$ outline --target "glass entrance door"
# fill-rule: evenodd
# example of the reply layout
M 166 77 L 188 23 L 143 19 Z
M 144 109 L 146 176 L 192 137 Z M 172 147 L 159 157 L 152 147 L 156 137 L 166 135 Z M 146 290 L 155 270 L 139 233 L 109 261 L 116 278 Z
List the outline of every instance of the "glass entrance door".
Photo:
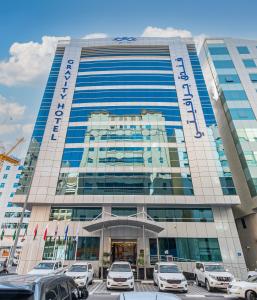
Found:
M 136 265 L 137 253 L 137 241 L 135 240 L 124 240 L 112 239 L 112 245 L 111 243 L 112 249 L 112 262 L 117 261 L 127 261 L 131 263 L 131 265 Z

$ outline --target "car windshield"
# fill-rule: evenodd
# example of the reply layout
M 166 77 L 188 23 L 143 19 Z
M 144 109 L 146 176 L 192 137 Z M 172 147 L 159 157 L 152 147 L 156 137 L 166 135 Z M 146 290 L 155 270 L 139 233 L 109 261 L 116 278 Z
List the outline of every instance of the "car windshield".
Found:
M 45 270 L 43 269 L 48 270 L 53 269 L 54 265 L 54 263 L 39 263 L 38 265 L 34 267 L 34 269 L 38 269 Z
M 181 273 L 181 272 L 177 266 L 175 265 L 161 265 L 160 268 L 160 273 Z
M 249 278 L 248 277 L 247 282 L 257 282 L 257 276 L 253 276 Z
M 131 272 L 131 269 L 129 264 L 113 264 L 110 270 L 110 271 L 115 272 Z
M 75 265 L 71 266 L 68 270 L 68 272 L 86 272 L 87 270 L 87 266 L 85 265 Z
M 225 272 L 225 270 L 223 266 L 221 265 L 205 265 L 205 271 L 212 272 Z

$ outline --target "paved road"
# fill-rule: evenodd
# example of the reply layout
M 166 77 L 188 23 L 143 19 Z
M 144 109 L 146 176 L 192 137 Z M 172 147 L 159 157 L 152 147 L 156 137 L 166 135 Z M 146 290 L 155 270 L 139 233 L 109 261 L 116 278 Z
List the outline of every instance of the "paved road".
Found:
M 213 300 L 229 298 L 235 300 L 227 295 L 224 291 L 217 291 L 210 293 L 207 292 L 205 288 L 196 286 L 197 285 L 193 284 L 189 286 L 189 290 L 187 294 L 176 293 L 177 296 L 182 299 L 188 300 L 189 297 L 195 300 L 199 298 L 208 298 L 208 300 Z M 121 292 L 116 290 L 107 291 L 105 282 L 98 281 L 89 286 L 89 296 L 90 294 L 89 300 L 104 300 L 116 300 Z M 135 282 L 135 291 L 140 292 L 156 292 L 158 288 L 153 285 L 148 283 L 144 284 L 139 282 Z

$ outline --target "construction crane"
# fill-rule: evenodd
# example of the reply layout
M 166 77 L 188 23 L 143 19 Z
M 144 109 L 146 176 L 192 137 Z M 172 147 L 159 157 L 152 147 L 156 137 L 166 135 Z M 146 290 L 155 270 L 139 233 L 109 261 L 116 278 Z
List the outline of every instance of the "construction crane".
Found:
M 20 144 L 24 141 L 24 137 L 20 138 L 12 148 L 8 151 L 0 154 L 0 172 L 1 172 L 4 162 L 7 162 L 13 165 L 19 165 L 20 161 L 20 160 L 10 155 L 17 147 Z

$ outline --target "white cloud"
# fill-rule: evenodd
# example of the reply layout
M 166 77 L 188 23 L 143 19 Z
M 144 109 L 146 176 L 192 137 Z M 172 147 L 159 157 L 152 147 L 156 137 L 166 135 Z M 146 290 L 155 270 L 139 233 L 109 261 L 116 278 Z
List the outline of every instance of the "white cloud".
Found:
M 23 130 L 25 119 L 26 106 L 20 104 L 14 101 L 8 99 L 0 94 L 0 153 L 5 149 L 3 148 L 8 149 L 15 143 L 16 139 L 26 135 L 26 131 Z
M 162 28 L 149 26 L 145 28 L 142 34 L 142 37 L 183 37 L 185 38 L 192 37 L 192 35 L 190 31 L 182 29 L 178 29 L 170 27 L 164 28 Z
M 33 81 L 39 77 L 49 72 L 50 66 L 52 61 L 56 46 L 58 40 L 62 39 L 66 39 L 70 37 L 43 36 L 41 43 L 31 41 L 26 43 L 19 43 L 17 42 L 11 45 L 9 52 L 10 56 L 7 60 L 0 61 L 0 83 L 9 86 L 15 86 L 13 85 L 28 83 Z
M 92 34 L 88 34 L 81 38 L 86 39 L 94 39 L 103 38 L 107 38 L 108 36 L 107 34 L 103 33 L 90 33 Z
M 15 120 L 22 118 L 24 114 L 26 107 L 23 105 L 18 104 L 20 103 L 14 102 L 13 102 L 4 97 L 5 96 L 0 95 L 0 124 L 2 124 L 14 119 Z

